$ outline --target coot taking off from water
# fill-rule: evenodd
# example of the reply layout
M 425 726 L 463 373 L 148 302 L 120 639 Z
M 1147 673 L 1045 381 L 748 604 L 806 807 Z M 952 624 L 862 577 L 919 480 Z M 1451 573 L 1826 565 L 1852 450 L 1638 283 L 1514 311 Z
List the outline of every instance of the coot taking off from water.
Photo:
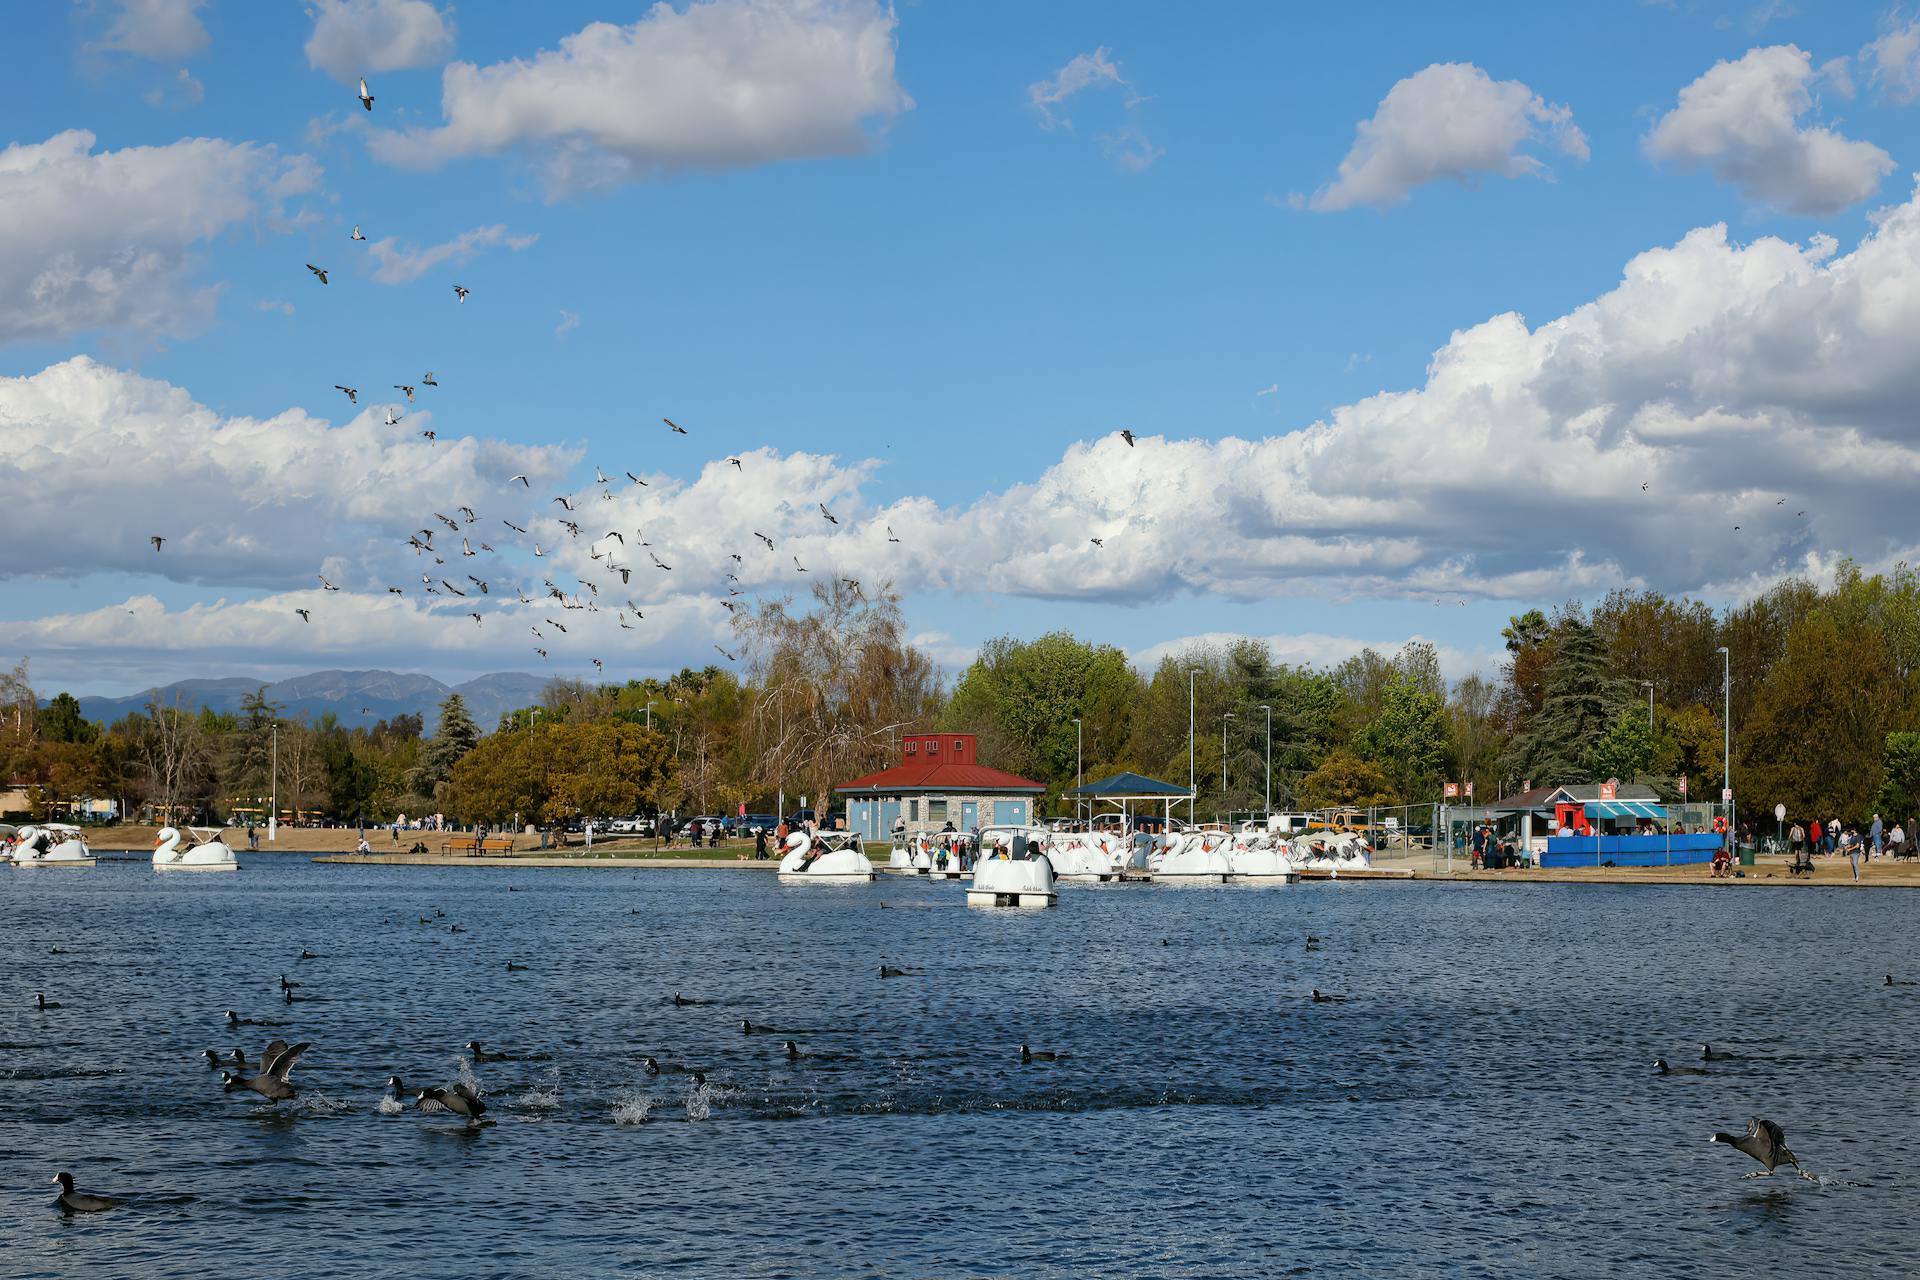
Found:
M 112 1197 L 97 1196 L 76 1192 L 72 1176 L 69 1172 L 61 1171 L 50 1180 L 61 1185 L 62 1191 L 55 1204 L 64 1212 L 71 1213 L 95 1212 L 115 1207 L 120 1202 Z
M 439 1109 L 466 1117 L 470 1126 L 478 1122 L 487 1110 L 486 1105 L 476 1092 L 464 1083 L 456 1083 L 451 1089 L 433 1088 L 421 1091 L 416 1096 L 416 1109 L 434 1110 Z
M 242 1077 L 223 1071 L 223 1086 L 229 1092 L 244 1089 L 251 1090 L 272 1101 L 290 1100 L 296 1096 L 296 1090 L 288 1081 L 288 1074 L 297 1060 L 311 1045 L 305 1041 L 288 1048 L 284 1041 L 275 1040 L 263 1054 L 259 1073 L 251 1077 Z
M 1722 1050 L 1716 1050 L 1709 1044 L 1701 1044 L 1701 1061 L 1727 1061 L 1735 1059 L 1736 1055 L 1730 1052 Z
M 1052 1051 L 1033 1051 L 1024 1042 L 1020 1047 L 1022 1064 L 1030 1064 L 1036 1062 L 1053 1062 L 1063 1060 L 1067 1055 Z
M 1691 1067 L 1671 1067 L 1664 1058 L 1657 1058 L 1654 1064 L 1658 1075 L 1681 1075 L 1702 1076 L 1712 1074 L 1703 1068 Z
M 37 1010 L 42 1011 L 59 1009 L 63 1006 L 57 1002 L 48 1002 L 43 993 L 37 993 Z
M 1739 1138 L 1724 1132 L 1715 1132 L 1710 1139 L 1711 1143 L 1731 1145 L 1759 1162 L 1771 1173 L 1779 1164 L 1790 1164 L 1798 1168 L 1797 1159 L 1785 1144 L 1783 1132 L 1775 1122 L 1764 1118 L 1756 1117 L 1750 1119 L 1744 1136 Z

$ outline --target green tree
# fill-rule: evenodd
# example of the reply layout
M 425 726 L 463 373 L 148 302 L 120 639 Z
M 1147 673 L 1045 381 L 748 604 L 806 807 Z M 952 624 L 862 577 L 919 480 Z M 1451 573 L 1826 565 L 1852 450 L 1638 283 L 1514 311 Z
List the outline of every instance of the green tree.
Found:
M 1882 766 L 1882 778 L 1877 802 L 1881 810 L 1891 816 L 1912 816 L 1920 807 L 1920 732 L 1902 731 L 1888 734 L 1885 741 Z
M 1299 783 L 1298 802 L 1303 808 L 1310 810 L 1344 807 L 1360 808 L 1393 804 L 1395 800 L 1390 781 L 1378 765 L 1346 751 L 1335 751 Z
M 1561 627 L 1552 663 L 1546 671 L 1541 708 L 1515 742 L 1509 772 L 1532 780 L 1536 786 L 1580 783 L 1590 779 L 1589 760 L 1628 700 L 1619 682 L 1608 673 L 1606 651 L 1590 625 L 1572 616 Z
M 1784 653 L 1757 691 L 1749 722 L 1738 738 L 1736 785 L 1748 805 L 1783 803 L 1795 814 L 1820 813 L 1858 819 L 1868 813 L 1884 782 L 1882 754 L 1904 700 L 1885 641 L 1873 628 L 1841 628 L 1826 614 L 1816 613 L 1799 622 L 1787 636 Z
M 1055 790 L 1072 782 L 1076 764 L 1075 718 L 1081 719 L 1083 761 L 1097 767 L 1115 759 L 1125 748 L 1130 732 L 1130 714 L 1140 685 L 1123 652 L 1115 647 L 1088 644 L 1061 630 L 1026 643 L 1007 635 L 988 641 L 955 688 L 938 722 L 942 728 L 977 733 L 983 762 L 1049 783 Z
M 93 742 L 99 735 L 99 727 L 83 717 L 78 700 L 64 691 L 54 697 L 46 708 L 40 712 L 39 732 L 42 739 L 49 742 L 85 744 Z
M 476 747 L 481 735 L 459 693 L 450 693 L 440 705 L 438 727 L 422 753 L 413 783 L 415 792 L 426 797 L 434 797 L 438 784 L 449 777 L 454 766 Z
M 1448 726 L 1444 699 L 1418 674 L 1403 669 L 1393 671 L 1382 694 L 1378 713 L 1354 740 L 1357 754 L 1378 764 L 1400 801 L 1411 802 L 1432 796 L 1439 791 L 1442 767 L 1449 756 Z
M 1587 762 L 1588 776 L 1597 779 L 1615 778 L 1638 781 L 1641 774 L 1650 770 L 1656 751 L 1655 733 L 1644 712 L 1635 704 L 1620 708 L 1606 733 L 1593 747 Z

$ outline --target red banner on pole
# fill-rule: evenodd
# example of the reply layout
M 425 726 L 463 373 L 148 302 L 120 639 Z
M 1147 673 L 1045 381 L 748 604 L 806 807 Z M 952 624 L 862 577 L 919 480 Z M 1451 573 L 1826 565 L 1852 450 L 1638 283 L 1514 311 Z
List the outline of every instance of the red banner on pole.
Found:
M 1458 798 L 1460 793 L 1459 784 L 1450 782 L 1444 784 L 1443 794 L 1443 798 L 1449 799 Z

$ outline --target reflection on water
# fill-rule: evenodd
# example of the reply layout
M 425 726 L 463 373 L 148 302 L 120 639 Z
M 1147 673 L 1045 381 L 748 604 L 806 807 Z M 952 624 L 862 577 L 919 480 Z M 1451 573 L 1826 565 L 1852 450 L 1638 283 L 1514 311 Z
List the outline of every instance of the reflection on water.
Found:
M 893 880 L 858 889 L 784 888 L 761 874 L 619 871 L 514 873 L 460 869 L 337 867 L 257 855 L 238 877 L 165 878 L 136 863 L 53 877 L 0 877 L 0 961 L 12 978 L 0 1025 L 0 1270 L 32 1273 L 383 1272 L 401 1255 L 420 1273 L 948 1274 L 1619 1273 L 1746 1274 L 1742 1243 L 1760 1239 L 1778 1269 L 1909 1270 L 1916 1251 L 1903 1225 L 1920 1146 L 1907 1085 L 1920 988 L 1885 988 L 1883 974 L 1920 975 L 1911 922 L 1920 897 L 1888 892 L 1308 884 L 1269 890 L 1066 889 L 1051 912 L 967 911 L 960 886 Z M 259 1052 L 272 1037 L 311 1041 L 291 1105 L 222 1091 L 201 1050 Z M 1745 1179 L 1752 1163 L 1705 1136 L 1771 1116 L 1818 1178 Z M 488 1126 L 383 1103 L 390 1074 L 412 1090 L 463 1081 L 489 1100 Z M 62 1222 L 46 1180 L 57 1167 L 129 1204 L 106 1215 Z M 1696 1066 L 1702 1040 L 1738 1054 L 1703 1077 L 1653 1077 L 1653 1057 Z M 421 1196 L 459 1211 L 460 1228 L 421 1240 Z M 318 1000 L 284 1005 L 281 972 Z M 286 1026 L 227 1028 L 225 1009 Z M 1020 1044 L 1065 1057 L 1022 1065 Z M 920 976 L 880 978 L 881 959 Z M 35 1012 L 36 989 L 65 1007 Z

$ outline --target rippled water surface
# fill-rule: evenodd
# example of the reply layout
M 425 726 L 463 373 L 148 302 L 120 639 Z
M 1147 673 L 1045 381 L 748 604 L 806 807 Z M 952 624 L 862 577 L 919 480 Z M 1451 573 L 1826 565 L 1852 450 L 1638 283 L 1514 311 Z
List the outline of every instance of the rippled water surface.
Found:
M 970 911 L 957 884 L 785 888 L 763 873 L 325 866 L 257 854 L 237 876 L 157 876 L 143 863 L 0 872 L 0 1269 L 9 1275 L 524 1274 L 1195 1276 L 1262 1274 L 1915 1274 L 1920 1235 L 1909 1223 L 1920 1157 L 1914 1078 L 1920 987 L 1885 987 L 1883 974 L 1920 979 L 1915 895 L 1888 891 L 1315 884 L 1278 888 L 1067 887 L 1054 911 Z M 289 1105 L 223 1092 L 201 1049 L 258 1051 L 273 1037 L 311 1041 Z M 1756 1113 L 1776 1119 L 1814 1178 L 1746 1178 L 1759 1166 L 1705 1138 Z M 394 1073 L 411 1088 L 477 1079 L 495 1122 L 480 1128 L 381 1104 Z M 51 1207 L 58 1168 L 125 1206 L 68 1221 Z M 1739 1054 L 1704 1077 L 1653 1077 L 1654 1056 L 1696 1065 L 1703 1039 Z M 785 1030 L 807 1056 L 789 1062 L 779 1033 L 743 1034 L 742 1019 Z M 470 1039 L 525 1060 L 467 1062 Z M 1065 1059 L 1022 1066 L 1021 1042 Z M 225 1009 L 274 1024 L 227 1030 Z M 282 1003 L 283 972 L 310 1001 Z M 882 962 L 920 972 L 883 981 Z M 37 990 L 64 1007 L 35 1012 Z

